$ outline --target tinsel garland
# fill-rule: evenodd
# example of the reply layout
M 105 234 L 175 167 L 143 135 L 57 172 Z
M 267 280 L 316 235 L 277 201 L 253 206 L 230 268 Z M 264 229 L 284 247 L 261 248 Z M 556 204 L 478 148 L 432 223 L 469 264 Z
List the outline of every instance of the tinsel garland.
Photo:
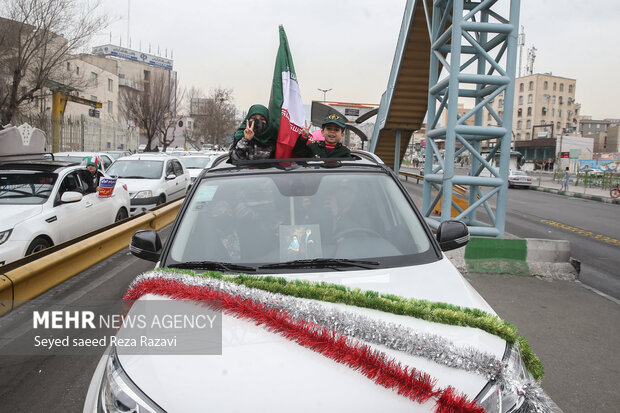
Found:
M 412 355 L 425 358 L 452 368 L 461 369 L 479 374 L 515 394 L 522 394 L 525 399 L 524 405 L 529 407 L 529 411 L 542 413 L 551 411 L 549 407 L 552 403 L 536 381 L 526 378 L 519 378 L 516 373 L 508 370 L 508 365 L 502 366 L 502 362 L 493 356 L 475 349 L 458 347 L 443 337 L 428 333 L 420 333 L 402 325 L 374 319 L 355 313 L 327 307 L 323 304 L 264 291 L 216 278 L 198 277 L 192 274 L 173 272 L 151 272 L 138 277 L 131 286 L 149 279 L 159 279 L 180 282 L 186 285 L 206 287 L 260 303 L 264 306 L 286 312 L 296 319 L 304 319 L 335 331 L 346 336 L 386 347 Z
M 456 394 L 453 387 L 435 388 L 434 380 L 427 374 L 410 367 L 403 366 L 386 354 L 320 325 L 302 319 L 298 320 L 284 311 L 268 307 L 258 302 L 207 287 L 187 284 L 179 281 L 155 277 L 143 279 L 131 285 L 124 298 L 126 300 L 135 300 L 146 294 L 151 293 L 177 299 L 188 299 L 200 301 L 215 300 L 220 302 L 224 312 L 243 319 L 249 319 L 303 346 L 354 369 L 383 387 L 396 390 L 398 394 L 420 403 L 431 399 L 435 401 L 435 413 L 481 413 L 485 412 L 476 402 L 467 400 L 464 396 Z
M 244 285 L 248 287 L 291 296 L 329 302 L 341 303 L 366 308 L 374 309 L 399 315 L 405 315 L 433 322 L 451 325 L 477 328 L 499 337 L 511 344 L 518 343 L 523 361 L 527 369 L 538 382 L 544 377 L 544 368 L 540 360 L 534 353 L 525 338 L 518 336 L 516 327 L 496 316 L 477 309 L 463 308 L 446 303 L 430 302 L 425 300 L 409 299 L 390 294 L 383 294 L 373 291 L 362 291 L 358 289 L 351 289 L 345 286 L 320 282 L 316 283 L 300 280 L 288 280 L 282 277 L 238 275 L 234 276 L 227 276 L 215 272 L 195 273 L 191 271 L 182 271 L 170 269 L 166 271 L 224 280 Z

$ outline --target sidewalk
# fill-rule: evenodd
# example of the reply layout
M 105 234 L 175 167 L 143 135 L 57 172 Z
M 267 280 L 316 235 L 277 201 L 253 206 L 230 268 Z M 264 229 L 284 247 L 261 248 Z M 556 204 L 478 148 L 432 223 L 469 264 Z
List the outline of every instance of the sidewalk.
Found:
M 569 191 L 563 191 L 560 189 L 562 185 L 562 181 L 553 181 L 553 173 L 545 172 L 541 174 L 537 172 L 527 172 L 534 179 L 530 189 L 562 195 L 571 197 L 587 199 L 602 202 L 616 204 L 620 204 L 620 198 L 612 199 L 608 190 L 604 190 L 596 187 L 587 187 L 584 191 L 584 186 L 576 186 L 572 184 L 572 179 L 569 187 Z

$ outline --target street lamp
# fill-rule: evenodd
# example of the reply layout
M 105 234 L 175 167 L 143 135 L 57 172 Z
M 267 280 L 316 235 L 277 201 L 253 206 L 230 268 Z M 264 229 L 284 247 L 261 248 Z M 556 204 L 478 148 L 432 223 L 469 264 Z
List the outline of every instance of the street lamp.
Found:
M 327 92 L 332 90 L 331 88 L 329 89 L 322 89 L 318 88 L 319 91 L 323 92 L 324 96 L 324 99 L 323 101 L 325 104 L 326 100 L 326 94 Z

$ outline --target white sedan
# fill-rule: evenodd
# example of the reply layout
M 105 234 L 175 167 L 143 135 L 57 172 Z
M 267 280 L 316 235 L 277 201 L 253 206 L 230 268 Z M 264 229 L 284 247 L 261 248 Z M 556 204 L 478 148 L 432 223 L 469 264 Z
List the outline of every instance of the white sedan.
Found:
M 531 186 L 532 182 L 532 177 L 528 176 L 524 171 L 518 170 L 510 170 L 508 180 L 508 184 L 509 188 L 522 186 L 523 187 L 527 187 Z
M 101 199 L 97 193 L 88 191 L 87 176 L 88 172 L 85 167 L 62 161 L 38 160 L 36 161 L 14 161 L 0 164 L 0 265 L 4 265 L 49 247 L 83 235 L 122 219 L 128 217 L 130 203 L 127 188 L 120 184 L 116 185 L 110 197 Z M 108 176 L 100 172 L 102 177 Z
M 131 201 L 130 215 L 134 215 L 153 208 L 158 205 L 184 197 L 190 184 L 190 174 L 177 158 L 163 154 L 142 153 L 120 158 L 114 162 L 107 172 L 111 176 L 118 178 L 121 183 L 127 185 Z

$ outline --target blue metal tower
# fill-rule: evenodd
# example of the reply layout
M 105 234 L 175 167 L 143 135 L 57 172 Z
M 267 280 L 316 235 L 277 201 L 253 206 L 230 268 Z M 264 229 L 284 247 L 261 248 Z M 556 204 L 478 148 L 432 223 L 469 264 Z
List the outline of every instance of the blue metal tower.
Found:
M 432 9 L 423 1 L 431 44 L 423 202 L 423 213 L 430 226 L 437 228 L 440 222 L 450 219 L 453 208 L 457 211 L 454 218 L 464 221 L 468 226 L 471 234 L 500 237 L 504 234 L 511 141 L 520 0 L 509 0 L 509 5 L 499 4 L 497 0 L 472 1 L 466 0 L 434 0 Z M 470 154 L 471 161 L 469 176 L 455 175 L 455 159 Z M 467 207 L 461 208 L 453 199 L 454 185 L 469 187 Z M 504 99 L 503 111 L 496 112 L 489 104 L 498 96 Z M 479 207 L 484 207 L 491 223 L 485 223 L 477 219 L 476 212 Z M 433 217 L 431 212 L 441 201 L 441 217 Z M 485 109 L 493 120 L 493 125 L 489 126 L 483 116 Z M 459 114 L 459 103 L 472 108 Z M 495 198 L 496 202 L 495 213 L 489 201 Z M 505 6 L 504 16 L 499 6 Z M 495 161 L 499 157 L 499 169 Z

